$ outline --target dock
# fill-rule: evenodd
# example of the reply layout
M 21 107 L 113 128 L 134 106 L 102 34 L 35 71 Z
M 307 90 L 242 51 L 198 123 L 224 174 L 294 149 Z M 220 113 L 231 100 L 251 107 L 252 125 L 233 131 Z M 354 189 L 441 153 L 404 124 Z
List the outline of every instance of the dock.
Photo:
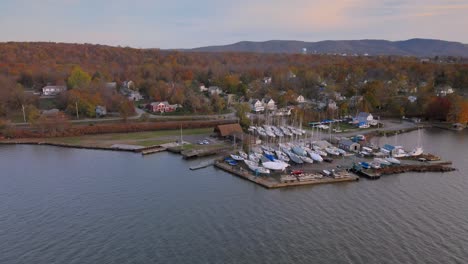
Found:
M 209 156 L 218 154 L 229 151 L 233 148 L 230 147 L 222 146 L 223 147 L 211 148 L 197 149 L 187 150 L 183 150 L 179 153 L 186 159 L 195 158 Z
M 147 148 L 143 150 L 141 150 L 141 154 L 143 155 L 147 155 L 157 153 L 168 150 L 164 147 L 160 146 L 154 146 L 156 147 Z
M 349 170 L 359 176 L 366 178 L 370 180 L 375 180 L 380 179 L 381 175 L 381 173 L 373 171 L 372 169 L 357 169 L 353 168 Z
M 232 174 L 239 177 L 257 184 L 265 188 L 270 189 L 289 187 L 311 185 L 323 184 L 332 183 L 347 182 L 358 181 L 359 177 L 351 175 L 347 177 L 335 178 L 328 177 L 318 178 L 305 178 L 299 179 L 293 176 L 288 175 L 284 175 L 280 176 L 284 179 L 282 182 L 274 180 L 271 176 L 257 176 L 253 175 L 250 171 L 241 167 L 235 167 L 227 164 L 221 161 L 215 161 L 214 166 Z
M 214 165 L 215 161 L 213 160 L 208 160 L 210 161 L 206 161 L 190 167 L 189 169 L 192 170 L 196 170 L 208 167 L 209 166 L 210 166 Z

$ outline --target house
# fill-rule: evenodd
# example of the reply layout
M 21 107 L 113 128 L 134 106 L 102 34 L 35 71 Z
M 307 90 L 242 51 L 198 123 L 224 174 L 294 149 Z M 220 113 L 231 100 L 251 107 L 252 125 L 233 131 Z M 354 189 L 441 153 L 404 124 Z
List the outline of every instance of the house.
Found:
M 265 106 L 264 105 L 261 101 L 257 99 L 252 99 L 250 103 L 252 111 L 255 112 L 260 112 L 265 110 Z
M 266 84 L 271 84 L 272 80 L 272 77 L 264 77 L 263 79 L 263 83 Z
M 66 86 L 48 85 L 42 88 L 42 94 L 45 96 L 55 96 L 67 90 Z
M 333 94 L 336 101 L 341 101 L 346 100 L 346 97 L 341 95 L 341 93 L 335 92 L 333 93 L 335 94 Z
M 101 117 L 107 115 L 107 111 L 105 106 L 103 106 L 97 105 L 95 109 L 96 117 Z
M 243 133 L 241 126 L 237 123 L 233 124 L 231 124 L 219 125 L 214 128 L 214 134 L 215 132 L 218 137 L 226 138 L 231 137 L 236 137 L 239 139 L 242 137 Z
M 208 89 L 209 96 L 210 94 L 211 96 L 215 94 L 219 95 L 223 93 L 223 91 L 217 86 L 210 86 Z
M 127 98 L 132 101 L 138 101 L 143 100 L 143 96 L 137 91 L 129 90 L 127 92 Z
M 276 110 L 276 104 L 274 100 L 273 99 L 269 99 L 265 98 L 263 99 L 263 103 L 265 107 L 265 109 L 270 110 Z
M 300 104 L 305 103 L 306 102 L 304 96 L 300 95 L 296 98 L 296 102 Z
M 199 90 L 200 92 L 204 92 L 208 91 L 208 88 L 204 86 L 206 85 L 202 84 L 199 86 Z
M 341 139 L 338 143 L 339 148 L 344 149 L 342 150 L 353 152 L 359 152 L 360 150 L 360 144 L 357 143 L 352 141 L 349 139 Z
M 164 101 L 162 102 L 153 102 L 148 105 L 148 109 L 152 112 L 158 112 L 162 113 L 169 112 L 173 112 L 180 106 L 176 104 L 172 105 L 167 102 L 168 101 Z
M 135 85 L 133 81 L 129 80 L 130 81 L 124 81 L 122 85 L 124 87 L 122 88 L 129 89 L 134 89 L 135 87 Z
M 417 97 L 415 96 L 408 96 L 408 100 L 412 103 L 415 103 L 417 101 Z
M 235 94 L 225 94 L 224 98 L 226 102 L 227 105 L 229 106 L 233 104 L 234 102 L 235 104 Z
M 371 123 L 374 119 L 372 115 L 372 114 L 365 112 L 361 112 L 354 118 L 353 123 L 363 124 L 367 124 Z
M 440 97 L 443 97 L 448 95 L 454 93 L 454 91 L 452 87 L 448 85 L 443 85 L 445 86 L 439 86 L 435 88 L 436 95 Z
M 329 110 L 333 110 L 334 111 L 338 109 L 336 102 L 330 99 L 328 103 L 328 108 Z

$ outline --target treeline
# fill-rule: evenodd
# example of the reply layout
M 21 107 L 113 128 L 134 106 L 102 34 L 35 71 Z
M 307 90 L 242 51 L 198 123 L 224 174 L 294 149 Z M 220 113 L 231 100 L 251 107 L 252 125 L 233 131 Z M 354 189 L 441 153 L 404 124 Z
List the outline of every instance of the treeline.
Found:
M 279 107 L 294 103 L 294 97 L 300 94 L 309 99 L 322 99 L 324 95 L 329 97 L 336 91 L 349 98 L 358 95 L 363 96 L 364 100 L 355 106 L 346 101 L 339 104 L 339 111 L 343 113 L 363 110 L 374 111 L 394 116 L 410 115 L 430 117 L 428 109 L 434 100 L 435 88 L 442 85 L 451 85 L 460 93 L 465 93 L 468 88 L 468 64 L 424 63 L 417 58 L 388 56 L 372 57 L 351 57 L 320 55 L 233 53 L 201 53 L 125 48 L 83 44 L 41 43 L 1 43 L 0 48 L 0 75 L 16 85 L 10 85 L 9 98 L 18 97 L 19 88 L 37 90 L 49 83 L 56 84 L 67 84 L 71 72 L 78 66 L 94 80 L 122 82 L 128 80 L 133 80 L 138 90 L 152 100 L 182 104 L 185 111 L 198 113 L 217 112 L 225 107 L 227 103 L 218 98 L 208 99 L 197 90 L 200 82 L 207 86 L 216 85 L 246 101 L 251 98 L 261 98 L 268 96 L 278 102 Z M 12 107 L 18 107 L 18 99 L 10 99 L 0 107 L 0 111 L 6 111 Z M 410 104 L 406 98 L 409 93 L 419 98 L 416 102 Z M 273 78 L 267 86 L 260 80 L 268 76 Z M 81 95 L 91 101 L 93 94 Z M 64 107 L 70 111 L 69 105 Z

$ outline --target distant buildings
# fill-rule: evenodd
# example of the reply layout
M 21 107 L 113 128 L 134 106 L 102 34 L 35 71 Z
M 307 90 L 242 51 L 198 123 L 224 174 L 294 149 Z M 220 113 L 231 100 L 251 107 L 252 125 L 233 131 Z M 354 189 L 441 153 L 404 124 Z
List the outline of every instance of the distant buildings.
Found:
M 304 97 L 305 96 L 300 95 L 296 98 L 296 102 L 300 104 L 307 102 L 306 101 Z
M 269 98 L 265 98 L 261 100 L 261 101 L 257 99 L 251 99 L 249 102 L 252 111 L 257 113 L 258 112 L 262 112 L 266 110 L 268 110 L 273 111 L 277 109 L 276 103 L 273 99 Z
M 107 110 L 105 106 L 103 106 L 97 105 L 95 109 L 96 117 L 102 117 L 107 115 Z
M 129 100 L 132 101 L 138 101 L 143 100 L 143 96 L 137 91 L 136 91 L 130 90 L 132 91 L 127 91 L 126 95 Z
M 272 77 L 264 77 L 263 79 L 263 83 L 266 84 L 271 84 L 272 80 Z
M 415 103 L 417 101 L 417 97 L 415 96 L 408 96 L 408 101 L 412 102 L 410 103 Z
M 361 147 L 359 143 L 354 142 L 349 139 L 341 139 L 338 143 L 339 148 L 340 148 L 346 151 L 355 152 L 359 152 L 360 148 Z
M 217 86 L 211 86 L 208 88 L 208 92 L 210 96 L 217 95 L 219 95 L 223 93 L 222 89 Z
M 66 86 L 48 85 L 42 88 L 42 94 L 45 96 L 55 96 L 67 90 L 67 88 Z
M 372 114 L 365 112 L 361 112 L 354 118 L 353 122 L 360 125 L 363 124 L 370 124 L 374 119 L 372 115 Z
M 252 111 L 258 113 L 256 112 L 261 112 L 265 110 L 264 104 L 259 100 L 257 99 L 252 99 L 250 102 L 251 109 Z
M 147 108 L 152 112 L 156 113 L 157 112 L 161 113 L 170 112 L 174 112 L 178 107 L 179 109 L 180 105 L 174 104 L 170 104 L 166 101 L 162 101 L 164 102 L 153 102 L 149 104 L 148 104 Z
M 440 97 L 444 97 L 450 94 L 454 93 L 454 89 L 449 85 L 442 85 L 444 86 L 439 86 L 435 88 L 436 95 Z

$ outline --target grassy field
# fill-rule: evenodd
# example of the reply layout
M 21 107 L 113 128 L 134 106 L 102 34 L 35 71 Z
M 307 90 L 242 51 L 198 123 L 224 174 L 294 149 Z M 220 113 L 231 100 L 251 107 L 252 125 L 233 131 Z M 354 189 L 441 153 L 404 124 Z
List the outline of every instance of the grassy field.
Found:
M 90 135 L 71 137 L 49 138 L 41 140 L 42 141 L 53 143 L 61 143 L 73 145 L 88 146 L 109 147 L 115 144 L 121 144 L 136 145 L 146 147 L 153 146 L 176 141 L 180 136 L 180 130 L 162 130 L 160 131 L 141 132 L 131 133 L 101 134 L 99 135 Z M 204 135 L 208 135 L 214 130 L 211 128 L 202 128 L 200 129 L 188 129 L 182 131 L 183 137 L 187 136 Z

